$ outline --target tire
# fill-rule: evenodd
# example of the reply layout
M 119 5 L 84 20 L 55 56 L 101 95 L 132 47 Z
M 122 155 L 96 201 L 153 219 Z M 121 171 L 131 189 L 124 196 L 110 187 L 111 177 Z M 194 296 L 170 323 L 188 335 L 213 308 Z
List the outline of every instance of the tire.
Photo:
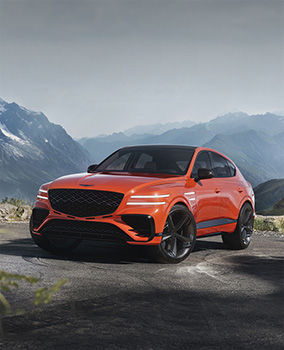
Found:
M 245 249 L 249 246 L 253 232 L 253 225 L 254 221 L 253 214 L 253 208 L 249 203 L 245 203 L 242 207 L 239 214 L 235 231 L 232 233 L 226 233 L 222 234 L 222 239 L 224 244 L 229 248 L 235 250 L 240 250 Z
M 64 239 L 66 238 L 60 239 L 49 239 L 46 237 L 37 235 L 33 233 L 32 228 L 32 218 L 31 216 L 30 223 L 30 233 L 34 243 L 42 249 L 49 252 L 56 254 L 64 254 L 72 252 L 76 247 L 78 247 L 82 240 L 78 239 Z
M 162 263 L 171 263 L 173 264 L 178 263 L 186 259 L 189 255 L 193 249 L 195 244 L 196 238 L 196 225 L 193 214 L 189 211 L 187 207 L 183 205 L 177 204 L 171 209 L 167 218 L 165 226 L 163 232 L 163 236 L 160 245 L 152 247 L 153 249 L 153 254 L 155 254 L 155 260 Z

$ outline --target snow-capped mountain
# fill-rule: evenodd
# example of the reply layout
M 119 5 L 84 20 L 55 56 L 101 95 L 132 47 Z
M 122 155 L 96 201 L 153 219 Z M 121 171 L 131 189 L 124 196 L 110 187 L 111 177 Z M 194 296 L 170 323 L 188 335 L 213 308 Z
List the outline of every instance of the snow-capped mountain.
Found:
M 6 196 L 14 196 L 29 199 L 34 197 L 40 184 L 53 179 L 59 176 L 70 173 L 85 171 L 89 162 L 87 153 L 82 146 L 72 139 L 61 126 L 51 123 L 43 113 L 31 111 L 14 103 L 8 103 L 0 98 L 0 199 Z

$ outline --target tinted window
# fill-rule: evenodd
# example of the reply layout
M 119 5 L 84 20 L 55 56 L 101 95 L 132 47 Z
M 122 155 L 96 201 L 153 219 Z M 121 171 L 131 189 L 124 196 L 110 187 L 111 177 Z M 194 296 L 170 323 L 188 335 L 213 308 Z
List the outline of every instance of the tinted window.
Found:
M 234 165 L 229 161 L 227 160 L 228 165 L 230 169 L 231 175 L 232 177 L 236 175 L 236 169 Z
M 191 177 L 196 178 L 198 174 L 198 169 L 200 168 L 204 168 L 211 169 L 211 165 L 208 152 L 205 152 L 203 151 L 198 154 L 196 159 L 195 162 L 192 172 Z
M 152 173 L 171 174 L 184 175 L 188 168 L 194 152 L 192 149 L 174 148 L 166 148 L 164 147 L 160 149 L 156 147 L 152 149 L 148 147 L 146 150 L 137 148 L 130 149 L 123 149 L 116 152 L 104 161 L 97 167 L 96 171 L 118 171 L 129 172 Z
M 136 161 L 137 162 L 133 164 L 133 169 L 137 169 L 135 170 L 142 169 L 146 169 L 150 167 L 153 161 L 153 156 L 149 154 L 145 153 L 140 153 L 137 158 Z
M 112 171 L 123 171 L 126 166 L 127 162 L 129 159 L 131 154 L 130 155 L 130 152 L 122 154 L 118 153 L 117 153 L 113 160 L 108 164 L 106 164 L 105 170 Z
M 215 178 L 216 177 L 231 177 L 231 172 L 230 168 L 226 159 L 220 155 L 216 153 L 211 152 L 212 160 L 212 170 Z

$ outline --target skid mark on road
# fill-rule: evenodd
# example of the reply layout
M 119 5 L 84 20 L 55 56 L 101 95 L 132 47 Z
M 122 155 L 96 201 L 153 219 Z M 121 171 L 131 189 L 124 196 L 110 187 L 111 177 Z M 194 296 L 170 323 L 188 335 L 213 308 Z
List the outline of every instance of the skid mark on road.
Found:
M 217 270 L 208 265 L 206 262 L 201 262 L 194 266 L 185 266 L 177 268 L 176 274 L 181 275 L 187 274 L 196 275 L 205 274 L 210 277 L 223 283 L 228 283 L 228 281 L 220 276 L 220 271 Z
M 34 265 L 37 265 L 46 267 L 49 265 L 46 262 L 42 261 L 40 257 L 34 257 L 22 256 L 22 259 L 25 261 Z

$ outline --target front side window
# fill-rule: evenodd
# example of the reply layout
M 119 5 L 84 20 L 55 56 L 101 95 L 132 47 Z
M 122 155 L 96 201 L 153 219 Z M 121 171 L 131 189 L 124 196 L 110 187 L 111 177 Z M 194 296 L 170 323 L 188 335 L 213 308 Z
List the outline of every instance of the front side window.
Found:
M 123 171 L 126 166 L 128 160 L 129 160 L 131 153 L 129 152 L 127 153 L 120 154 L 118 153 L 114 156 L 116 157 L 113 157 L 112 161 L 107 163 L 105 167 L 105 170 L 108 171 Z
M 97 172 L 110 171 L 142 173 L 172 174 L 177 175 L 185 175 L 191 161 L 195 149 L 164 147 L 160 148 L 157 147 L 152 149 L 150 148 L 144 149 L 134 148 L 130 150 L 128 149 L 122 149 L 114 153 L 95 168 Z
M 197 177 L 198 173 L 198 169 L 201 168 L 211 169 L 211 165 L 209 155 L 207 151 L 201 151 L 197 156 L 196 160 L 195 161 L 194 166 L 191 175 L 192 179 L 193 178 Z
M 155 170 L 155 166 L 153 158 L 153 155 L 149 154 L 143 152 L 138 155 L 136 161 L 133 165 L 133 170 L 139 170 L 139 169 L 143 171 L 145 169 L 149 169 L 153 168 L 153 170 Z
M 212 162 L 212 169 L 214 177 L 222 178 L 223 177 L 231 177 L 231 170 L 226 159 L 220 155 L 214 152 L 211 152 Z

